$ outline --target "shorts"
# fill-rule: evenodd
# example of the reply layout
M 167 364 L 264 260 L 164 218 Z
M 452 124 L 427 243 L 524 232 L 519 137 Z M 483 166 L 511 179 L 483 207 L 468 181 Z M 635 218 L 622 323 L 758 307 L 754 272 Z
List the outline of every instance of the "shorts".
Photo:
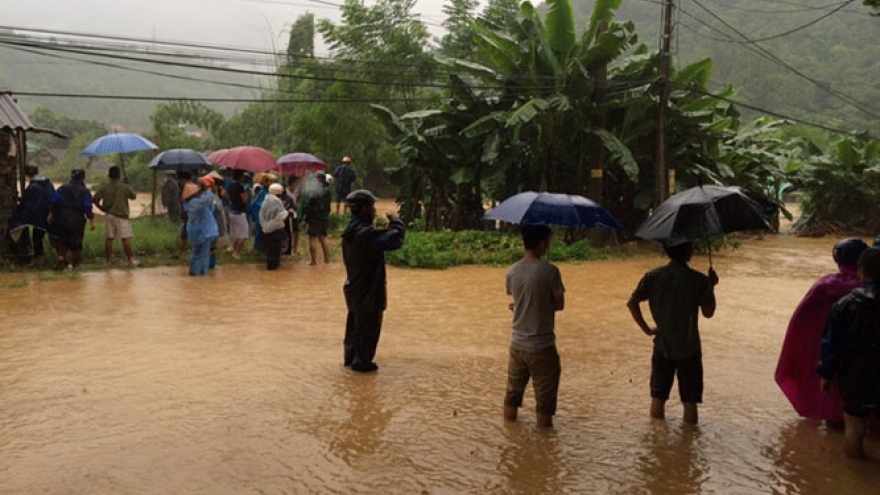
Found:
M 519 408 L 522 404 L 523 396 L 530 377 L 532 379 L 536 403 L 536 413 L 552 416 L 556 413 L 559 383 L 561 374 L 561 366 L 559 356 L 555 345 L 538 351 L 524 351 L 510 348 L 509 353 L 507 390 L 503 406 Z
M 314 237 L 326 237 L 328 234 L 329 225 L 329 221 L 325 220 L 318 221 L 311 221 L 307 222 L 308 226 L 307 232 L 309 236 Z
M 674 379 L 677 375 L 680 400 L 684 402 L 695 403 L 701 403 L 703 391 L 703 370 L 701 354 L 694 357 L 680 360 L 670 359 L 655 351 L 652 357 L 652 369 L 650 383 L 651 397 L 663 400 L 668 400 Z
M 248 238 L 249 232 L 249 228 L 246 214 L 230 211 L 229 220 L 229 235 L 232 240 L 244 240 Z
M 351 191 L 350 187 L 346 188 L 337 188 L 336 191 L 336 202 L 341 202 L 345 201 L 345 198 L 349 195 Z
M 130 219 L 120 217 L 106 213 L 104 222 L 105 224 L 105 239 L 114 239 L 118 238 L 123 239 L 129 239 L 133 237 Z

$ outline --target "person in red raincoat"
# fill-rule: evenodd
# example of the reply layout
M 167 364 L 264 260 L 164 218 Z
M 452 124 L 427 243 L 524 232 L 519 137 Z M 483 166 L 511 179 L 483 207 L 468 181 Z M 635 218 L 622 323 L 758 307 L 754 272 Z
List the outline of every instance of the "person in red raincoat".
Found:
M 775 374 L 776 382 L 800 416 L 842 425 L 843 413 L 839 393 L 835 390 L 826 396 L 820 389 L 820 379 L 815 370 L 819 357 L 820 342 L 832 305 L 860 284 L 856 266 L 859 255 L 869 247 L 861 239 L 847 238 L 835 244 L 832 253 L 839 269 L 838 273 L 825 275 L 813 285 L 796 308 L 789 322 Z

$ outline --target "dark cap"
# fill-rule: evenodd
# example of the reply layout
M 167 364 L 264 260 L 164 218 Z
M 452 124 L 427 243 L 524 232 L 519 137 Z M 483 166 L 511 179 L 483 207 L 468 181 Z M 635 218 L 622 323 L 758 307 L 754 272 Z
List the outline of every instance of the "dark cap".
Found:
M 856 265 L 862 252 L 868 249 L 868 245 L 862 240 L 857 238 L 848 238 L 840 241 L 835 244 L 832 252 L 834 261 L 840 265 Z
M 356 190 L 348 194 L 345 199 L 346 203 L 351 206 L 360 206 L 369 204 L 371 205 L 375 203 L 376 199 L 374 195 L 368 190 L 360 189 L 361 190 Z
M 84 169 L 80 168 L 73 168 L 71 171 L 71 179 L 73 179 L 84 180 L 86 175 Z
M 37 175 L 39 172 L 37 165 L 27 164 L 24 169 L 24 173 L 29 176 L 33 175 Z

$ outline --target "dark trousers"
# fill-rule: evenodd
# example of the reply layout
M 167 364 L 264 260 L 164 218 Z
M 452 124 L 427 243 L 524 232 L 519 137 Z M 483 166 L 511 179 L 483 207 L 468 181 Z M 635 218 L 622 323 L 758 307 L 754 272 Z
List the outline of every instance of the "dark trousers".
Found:
M 269 233 L 263 233 L 261 242 L 267 257 L 267 270 L 274 270 L 278 268 L 280 264 L 281 251 L 283 242 L 286 234 L 283 228 Z
M 344 362 L 345 366 L 358 365 L 367 365 L 373 362 L 380 336 L 383 315 L 383 311 L 369 312 L 358 312 L 348 311 L 344 344 Z
M 44 247 L 44 243 L 43 241 L 46 234 L 45 230 L 38 228 L 33 228 L 32 236 L 34 256 L 39 257 L 44 256 L 45 252 Z

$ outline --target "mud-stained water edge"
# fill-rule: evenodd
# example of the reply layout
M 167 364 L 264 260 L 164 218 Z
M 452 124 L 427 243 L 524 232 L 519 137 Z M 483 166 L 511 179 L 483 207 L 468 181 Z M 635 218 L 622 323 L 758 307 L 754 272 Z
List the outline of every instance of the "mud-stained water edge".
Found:
M 390 300 L 377 359 L 380 369 L 376 375 L 355 375 L 342 367 L 342 337 L 345 315 L 341 289 L 345 271 L 340 263 L 315 267 L 287 262 L 274 274 L 259 266 L 219 267 L 209 278 L 189 278 L 182 267 L 84 273 L 79 279 L 37 280 L 19 287 L 13 275 L 0 275 L 0 308 L 0 494 L 336 493 L 645 494 L 875 494 L 880 486 L 880 462 L 846 462 L 839 451 L 842 435 L 798 419 L 772 379 L 789 314 L 816 278 L 835 269 L 829 252 L 834 240 L 774 236 L 714 256 L 720 280 L 716 318 L 702 322 L 706 387 L 699 428 L 682 426 L 680 405 L 670 401 L 666 422 L 647 417 L 651 343 L 630 320 L 624 303 L 643 272 L 665 260 L 649 257 L 561 266 L 568 304 L 557 320 L 558 345 L 564 368 L 555 430 L 535 428 L 531 390 L 518 423 L 504 423 L 501 418 L 510 317 L 504 292 L 504 268 L 464 267 L 441 271 L 389 270 Z M 880 458 L 880 445 L 871 440 L 868 454 Z M 704 272 L 708 261 L 700 257 L 693 265 Z

